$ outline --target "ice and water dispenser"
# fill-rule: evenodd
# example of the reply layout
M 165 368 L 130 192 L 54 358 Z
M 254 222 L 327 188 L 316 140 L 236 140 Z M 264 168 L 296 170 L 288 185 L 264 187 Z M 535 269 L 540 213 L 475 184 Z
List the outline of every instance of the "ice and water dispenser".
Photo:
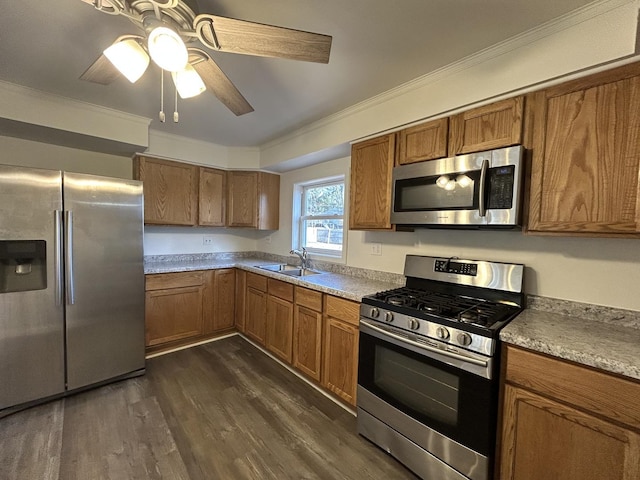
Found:
M 45 289 L 47 276 L 46 268 L 46 242 L 42 240 L 0 240 L 0 293 L 4 293 Z

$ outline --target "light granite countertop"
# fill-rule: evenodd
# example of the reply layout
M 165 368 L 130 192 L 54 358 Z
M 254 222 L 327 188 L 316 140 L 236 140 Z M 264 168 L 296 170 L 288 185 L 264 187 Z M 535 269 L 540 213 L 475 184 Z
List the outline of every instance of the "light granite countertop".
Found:
M 528 307 L 501 331 L 500 338 L 503 342 L 640 380 L 640 312 L 617 309 L 542 297 L 528 296 Z M 247 252 L 242 254 L 227 254 L 177 255 L 146 257 L 144 271 L 149 274 L 230 268 L 238 268 L 354 301 L 359 302 L 363 296 L 404 285 L 404 276 L 331 264 L 312 263 L 311 267 L 324 273 L 305 277 L 292 277 L 261 269 L 256 266 L 283 263 L 297 264 L 297 257 L 284 257 L 255 252 Z
M 382 280 L 325 271 L 316 275 L 306 276 L 302 278 L 289 276 L 258 268 L 257 265 L 271 265 L 283 262 L 256 257 L 192 260 L 174 261 L 146 262 L 144 270 L 146 274 L 168 273 L 175 272 L 229 268 L 238 268 L 289 283 L 309 288 L 353 301 L 360 302 L 363 296 L 398 287 L 398 283 Z
M 499 338 L 504 342 L 556 357 L 640 380 L 640 330 L 633 320 L 640 312 L 625 311 L 629 314 L 619 321 L 588 318 L 576 312 L 572 315 L 528 308 L 503 328 Z

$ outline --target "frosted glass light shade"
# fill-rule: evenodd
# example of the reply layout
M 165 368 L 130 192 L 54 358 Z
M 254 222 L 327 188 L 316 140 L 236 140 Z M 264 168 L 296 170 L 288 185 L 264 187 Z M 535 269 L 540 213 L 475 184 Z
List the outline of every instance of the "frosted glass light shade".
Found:
M 198 95 L 205 91 L 206 87 L 203 81 L 195 69 L 189 64 L 187 64 L 184 69 L 176 72 L 172 72 L 173 81 L 181 98 L 190 98 Z
M 149 57 L 143 48 L 139 45 L 137 41 L 133 39 L 128 39 L 115 43 L 102 52 L 110 61 L 131 83 L 135 83 L 145 72 L 149 63 Z
M 148 42 L 149 55 L 158 66 L 165 70 L 173 72 L 179 71 L 185 68 L 188 60 L 188 52 L 184 43 L 178 34 L 169 28 L 165 27 L 157 27 L 149 33 Z

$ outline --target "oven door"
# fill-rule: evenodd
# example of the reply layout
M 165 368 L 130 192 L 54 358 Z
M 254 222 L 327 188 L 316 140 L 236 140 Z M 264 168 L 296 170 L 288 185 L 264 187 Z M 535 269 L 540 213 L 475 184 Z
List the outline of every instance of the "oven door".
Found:
M 358 406 L 383 422 L 388 422 L 383 413 L 375 411 L 383 402 L 420 424 L 440 435 L 429 435 L 429 447 L 422 446 L 436 455 L 438 449 L 449 451 L 452 447 L 449 443 L 459 444 L 485 457 L 493 456 L 495 440 L 497 400 L 497 382 L 465 370 L 456 353 L 448 362 L 446 352 L 432 352 L 423 349 L 414 342 L 407 342 L 369 327 L 361 321 L 359 347 Z M 419 445 L 422 433 L 400 432 Z M 438 442 L 443 444 L 439 446 L 432 447 Z M 486 368 L 492 368 L 489 361 Z M 387 410 L 385 405 L 380 410 Z

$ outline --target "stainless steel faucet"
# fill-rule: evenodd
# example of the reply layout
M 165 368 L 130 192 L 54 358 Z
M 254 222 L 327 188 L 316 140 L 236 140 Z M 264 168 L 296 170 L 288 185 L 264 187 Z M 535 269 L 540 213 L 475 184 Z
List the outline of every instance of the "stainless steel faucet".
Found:
M 308 269 L 309 255 L 307 251 L 303 246 L 301 250 L 295 249 L 291 250 L 289 254 L 294 254 L 298 256 L 301 260 L 301 265 L 302 269 Z

